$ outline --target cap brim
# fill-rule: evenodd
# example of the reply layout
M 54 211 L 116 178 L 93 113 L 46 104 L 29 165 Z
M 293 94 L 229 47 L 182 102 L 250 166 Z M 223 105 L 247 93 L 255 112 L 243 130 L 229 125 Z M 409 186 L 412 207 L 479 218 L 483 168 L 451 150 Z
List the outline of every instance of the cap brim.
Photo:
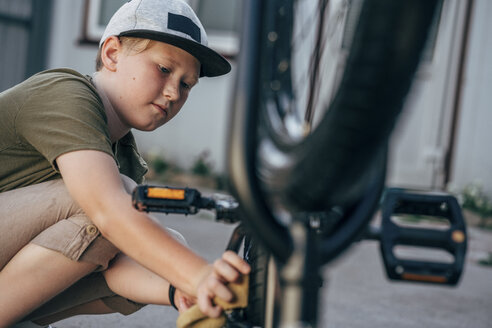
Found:
M 171 34 L 149 30 L 131 30 L 119 34 L 119 36 L 123 36 L 144 38 L 167 43 L 182 49 L 194 56 L 201 64 L 201 69 L 200 76 L 214 77 L 226 74 L 231 71 L 231 65 L 223 56 L 211 49 L 197 42 Z

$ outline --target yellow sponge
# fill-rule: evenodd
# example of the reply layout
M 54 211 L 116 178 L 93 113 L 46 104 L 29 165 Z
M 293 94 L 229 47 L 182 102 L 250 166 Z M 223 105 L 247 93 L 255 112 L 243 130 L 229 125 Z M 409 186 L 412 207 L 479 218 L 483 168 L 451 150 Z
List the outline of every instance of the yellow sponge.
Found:
M 176 322 L 177 328 L 220 328 L 224 326 L 226 322 L 226 318 L 224 312 L 219 318 L 212 318 L 208 317 L 201 312 L 197 305 L 194 305 L 186 311 L 180 314 Z M 235 297 L 231 303 L 226 302 L 218 298 L 214 298 L 214 303 L 220 306 L 225 310 L 228 310 L 247 307 L 248 301 L 249 275 L 243 276 L 240 283 L 230 283 L 228 286 L 235 296 Z

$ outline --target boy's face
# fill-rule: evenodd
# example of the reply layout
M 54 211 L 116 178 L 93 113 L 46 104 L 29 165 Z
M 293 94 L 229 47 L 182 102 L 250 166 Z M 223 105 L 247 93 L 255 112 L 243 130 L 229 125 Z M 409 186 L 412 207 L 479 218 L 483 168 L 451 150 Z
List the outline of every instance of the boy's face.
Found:
M 113 76 L 111 88 L 111 101 L 120 118 L 128 127 L 135 128 L 139 130 L 150 131 L 160 127 L 171 119 L 178 113 L 185 102 L 193 86 L 199 82 L 200 64 L 197 59 L 184 50 L 162 42 L 152 42 L 149 48 L 137 54 L 129 54 L 124 51 L 118 52 L 117 57 L 116 69 Z

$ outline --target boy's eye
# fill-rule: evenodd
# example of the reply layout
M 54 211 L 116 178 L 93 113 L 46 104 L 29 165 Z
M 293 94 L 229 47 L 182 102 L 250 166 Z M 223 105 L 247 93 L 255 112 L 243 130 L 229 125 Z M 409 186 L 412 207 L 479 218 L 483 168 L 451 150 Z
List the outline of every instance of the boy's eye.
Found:
M 166 68 L 166 67 L 159 65 L 159 70 L 163 73 L 170 73 L 169 69 Z
M 184 82 L 182 82 L 181 85 L 184 89 L 191 89 L 191 85 L 188 84 Z

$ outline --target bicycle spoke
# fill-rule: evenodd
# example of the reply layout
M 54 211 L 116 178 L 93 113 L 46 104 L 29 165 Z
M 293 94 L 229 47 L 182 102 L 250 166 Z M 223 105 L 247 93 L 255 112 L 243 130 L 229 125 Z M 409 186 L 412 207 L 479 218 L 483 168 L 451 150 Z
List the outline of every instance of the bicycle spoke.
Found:
M 270 86 L 275 95 L 269 111 L 273 115 L 278 115 L 278 119 L 271 119 L 278 122 L 273 126 L 282 134 L 284 139 L 299 142 L 306 136 L 313 125 L 317 123 L 317 117 L 321 117 L 328 107 L 338 85 L 339 77 L 339 71 L 343 69 L 347 49 L 342 49 L 342 43 L 344 31 L 347 25 L 347 13 L 352 2 L 348 0 L 300 0 L 294 1 L 293 8 L 288 8 L 284 3 L 278 10 L 281 19 L 289 19 L 290 14 L 293 22 L 291 32 L 273 30 L 269 32 L 269 39 L 277 45 L 272 55 L 277 56 L 281 53 L 288 55 L 279 60 L 276 71 L 272 71 Z M 285 42 L 290 42 L 287 48 L 280 46 Z

